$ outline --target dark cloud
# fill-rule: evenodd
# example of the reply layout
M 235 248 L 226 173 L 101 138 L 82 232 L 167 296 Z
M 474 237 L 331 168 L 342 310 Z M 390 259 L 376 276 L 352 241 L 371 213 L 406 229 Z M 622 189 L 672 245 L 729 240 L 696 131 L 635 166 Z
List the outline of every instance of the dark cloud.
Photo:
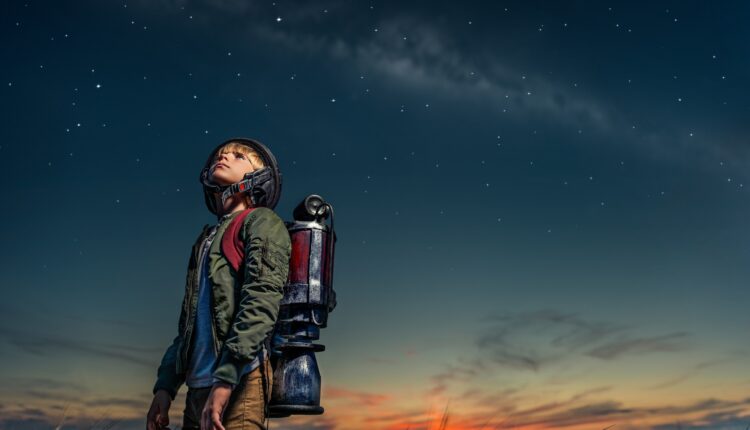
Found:
M 150 393 L 129 398 L 121 397 L 101 398 L 85 401 L 81 400 L 83 395 L 90 392 L 88 388 L 80 384 L 43 378 L 7 378 L 1 381 L 4 386 L 14 387 L 14 397 L 21 399 L 26 399 L 35 401 L 44 400 L 65 402 L 65 404 L 83 404 L 90 407 L 129 407 L 135 410 L 146 410 L 152 398 Z M 46 409 L 64 409 L 59 405 L 48 405 Z
M 735 429 L 740 430 L 745 430 L 750 429 L 750 413 L 738 410 L 707 414 L 699 419 L 700 423 L 695 423 L 680 421 L 676 421 L 671 423 L 655 425 L 649 430 L 731 430 Z
M 133 408 L 135 410 L 147 410 L 151 402 L 151 398 L 147 399 L 121 398 L 114 397 L 110 398 L 103 398 L 84 402 L 85 405 L 94 407 L 111 406 L 125 406 Z
M 507 388 L 499 389 L 493 392 L 489 393 L 483 390 L 472 388 L 465 391 L 460 397 L 463 401 L 467 401 L 483 410 L 492 410 L 497 414 L 501 414 L 505 415 L 510 414 L 515 411 L 518 400 L 517 396 L 523 391 L 519 388 Z
M 114 419 L 104 419 L 92 421 L 86 420 L 67 420 L 63 422 L 59 422 L 59 417 L 57 420 L 48 418 L 32 418 L 2 417 L 0 420 L 0 430 L 47 430 L 54 429 L 77 430 L 143 430 L 145 426 L 145 419 L 128 419 L 124 420 Z
M 446 365 L 444 370 L 432 376 L 428 395 L 444 394 L 451 385 L 466 384 L 497 374 L 498 369 L 506 369 L 537 372 L 544 367 L 548 367 L 581 357 L 588 357 L 609 361 L 632 355 L 665 352 L 675 352 L 687 349 L 689 333 L 681 332 L 649 337 L 631 335 L 636 328 L 604 321 L 588 320 L 577 315 L 565 313 L 551 309 L 537 311 L 497 314 L 482 319 L 489 325 L 478 335 L 476 355 L 459 359 L 454 363 Z M 560 406 L 556 403 L 551 406 Z
M 484 416 L 474 418 L 482 422 L 489 420 L 498 423 L 508 423 L 512 421 L 531 419 L 535 417 L 539 417 L 549 413 L 557 413 L 561 410 L 568 408 L 572 410 L 583 408 L 582 406 L 578 406 L 582 400 L 595 394 L 611 391 L 612 387 L 598 387 L 577 393 L 565 400 L 545 403 L 526 409 L 520 409 L 518 405 L 521 400 L 519 395 L 523 391 L 519 389 L 512 389 L 504 390 L 498 393 L 476 393 L 472 402 L 483 409 L 491 411 L 490 417 Z
M 79 426 L 78 429 L 83 430 L 106 430 L 110 429 L 115 430 L 145 430 L 145 416 L 142 418 L 130 418 L 110 420 L 106 420 L 97 423 L 96 427 L 84 426 Z M 178 427 L 171 425 L 169 426 L 176 430 Z M 69 428 L 67 425 L 65 429 Z
M 701 412 L 709 410 L 716 410 L 735 407 L 739 405 L 750 405 L 750 399 L 735 401 L 722 400 L 713 398 L 707 398 L 709 399 L 700 400 L 686 405 L 672 406 L 663 406 L 646 408 L 642 408 L 649 413 L 660 414 L 687 414 L 697 412 Z
M 616 424 L 618 420 L 626 420 L 631 418 L 656 417 L 662 416 L 666 419 L 675 415 L 683 415 L 706 412 L 704 417 L 720 413 L 722 409 L 735 408 L 742 406 L 747 410 L 747 401 L 733 401 L 713 399 L 705 399 L 691 404 L 674 406 L 646 407 L 630 408 L 622 407 L 620 402 L 606 401 L 573 408 L 555 413 L 538 420 L 531 416 L 527 419 L 520 420 L 523 425 L 546 424 L 556 427 L 597 422 Z M 695 421 L 703 421 L 702 417 Z
M 12 418 L 6 417 L 4 418 L 0 418 L 0 430 L 49 430 L 54 427 L 51 423 L 41 419 L 33 418 Z
M 4 378 L 0 378 L 0 386 L 7 387 L 22 387 L 31 388 L 37 390 L 47 390 L 58 391 L 63 390 L 67 392 L 74 392 L 78 394 L 82 394 L 89 391 L 87 387 L 77 382 L 71 381 L 64 381 L 55 379 L 36 377 L 6 377 Z
M 543 366 L 559 362 L 574 355 L 586 355 L 601 359 L 610 360 L 626 355 L 656 352 L 675 352 L 687 348 L 685 341 L 691 334 L 683 332 L 651 337 L 638 337 L 627 334 L 632 328 L 603 321 L 589 321 L 575 315 L 548 309 L 536 311 L 491 316 L 485 320 L 492 323 L 477 340 L 480 355 L 485 361 L 513 369 L 537 371 Z
M 62 337 L 48 336 L 6 328 L 0 326 L 0 337 L 5 338 L 6 342 L 28 353 L 41 356 L 52 356 L 61 351 L 73 352 L 77 354 L 81 353 L 104 358 L 112 359 L 142 366 L 152 369 L 155 365 L 155 361 L 146 357 L 154 355 L 144 353 L 154 351 L 153 349 L 114 344 L 70 339 Z
M 466 382 L 480 375 L 490 371 L 490 369 L 484 361 L 480 359 L 467 359 L 459 358 L 457 365 L 451 364 L 446 366 L 444 371 L 434 375 L 431 378 L 433 385 L 429 392 L 433 396 L 444 392 L 448 387 L 448 385 L 454 382 Z
M 639 338 L 625 338 L 613 341 L 593 349 L 587 353 L 590 356 L 607 360 L 615 359 L 623 355 L 637 355 L 654 352 L 676 352 L 688 349 L 689 345 L 685 341 L 691 334 L 684 332 L 679 332 L 660 336 Z
M 626 407 L 619 401 L 605 400 L 582 404 L 574 404 L 590 393 L 581 393 L 561 402 L 552 402 L 529 408 L 510 411 L 507 397 L 496 407 L 504 409 L 483 415 L 462 415 L 454 411 L 451 420 L 459 421 L 467 428 L 514 428 L 518 427 L 561 428 L 576 428 L 583 425 L 598 424 L 602 428 L 617 427 L 634 419 L 642 419 L 647 417 L 652 420 L 665 422 L 670 424 L 656 425 L 651 429 L 677 429 L 671 421 L 675 415 L 703 414 L 693 421 L 696 424 L 682 423 L 682 429 L 734 429 L 730 425 L 735 425 L 744 419 L 749 425 L 748 400 L 734 401 L 708 399 L 685 405 L 674 406 L 670 405 L 653 408 L 635 407 Z M 598 391 L 608 391 L 605 386 Z M 708 423 L 713 423 L 713 427 Z
M 23 408 L 20 413 L 27 416 L 45 417 L 46 413 L 40 409 L 31 407 L 27 408 Z
M 699 373 L 703 369 L 729 362 L 737 360 L 733 358 L 728 358 L 726 359 L 716 360 L 698 363 L 683 373 L 667 380 L 648 386 L 647 389 L 664 389 L 681 383 L 689 379 Z
M 41 400 L 56 400 L 70 402 L 76 402 L 79 398 L 79 396 L 74 394 L 72 395 L 64 392 L 58 391 L 44 391 L 36 389 L 27 389 L 21 391 L 21 395 L 22 394 L 36 401 Z
M 489 316 L 483 320 L 493 324 L 488 333 L 479 338 L 480 347 L 484 344 L 503 343 L 507 337 L 522 329 L 538 332 L 550 332 L 550 345 L 573 349 L 582 347 L 605 338 L 611 334 L 624 331 L 627 327 L 606 322 L 596 321 L 588 321 L 573 314 L 568 314 L 552 309 L 543 309 L 543 310 L 515 313 L 508 313 Z
M 595 403 L 569 409 L 559 412 L 552 413 L 546 416 L 534 414 L 525 419 L 513 419 L 510 421 L 515 425 L 526 425 L 530 426 L 541 425 L 548 426 L 552 428 L 568 427 L 586 424 L 599 423 L 603 426 L 611 425 L 633 413 L 633 409 L 622 408 L 619 402 L 609 401 L 603 402 Z
M 614 387 L 612 386 L 605 386 L 601 387 L 597 387 L 590 389 L 585 390 L 572 396 L 570 399 L 571 402 L 575 402 L 583 399 L 592 395 L 605 392 L 612 391 Z

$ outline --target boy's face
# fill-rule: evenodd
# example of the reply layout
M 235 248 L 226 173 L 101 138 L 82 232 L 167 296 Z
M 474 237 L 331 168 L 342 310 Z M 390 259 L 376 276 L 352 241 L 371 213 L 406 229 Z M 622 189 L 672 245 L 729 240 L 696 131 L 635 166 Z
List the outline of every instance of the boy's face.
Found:
M 248 156 L 240 152 L 234 151 L 228 151 L 222 148 L 215 157 L 208 173 L 210 181 L 218 185 L 229 185 L 241 181 L 247 173 L 253 172 L 255 168 L 252 164 Z

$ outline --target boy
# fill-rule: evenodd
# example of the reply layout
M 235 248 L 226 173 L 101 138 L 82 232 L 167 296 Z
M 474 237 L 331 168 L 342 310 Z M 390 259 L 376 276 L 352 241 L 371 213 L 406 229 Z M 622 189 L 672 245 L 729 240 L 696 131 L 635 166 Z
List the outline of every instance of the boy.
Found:
M 273 212 L 281 191 L 281 177 L 274 157 L 265 146 L 251 139 L 232 139 L 220 145 L 210 155 L 201 173 L 206 205 L 218 218 L 218 224 L 212 227 L 205 226 L 194 246 L 188 268 L 185 294 L 178 326 L 178 334 L 165 353 L 158 370 L 158 378 L 153 390 L 154 398 L 147 416 L 147 430 L 159 430 L 169 424 L 168 411 L 183 381 L 188 387 L 183 423 L 183 429 L 208 430 L 265 429 L 266 407 L 270 394 L 272 373 L 267 352 L 267 338 L 272 331 L 277 317 L 284 284 L 287 278 L 291 247 L 289 235 L 283 221 Z M 237 216 L 246 216 L 238 231 L 244 247 L 244 260 L 236 274 L 222 251 L 222 237 Z M 246 215 L 248 208 L 255 208 Z

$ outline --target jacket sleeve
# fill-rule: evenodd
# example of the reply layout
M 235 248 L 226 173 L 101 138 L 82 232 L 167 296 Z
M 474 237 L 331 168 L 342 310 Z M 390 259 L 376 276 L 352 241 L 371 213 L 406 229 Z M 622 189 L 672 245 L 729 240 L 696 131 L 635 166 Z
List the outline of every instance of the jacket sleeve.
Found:
M 185 373 L 177 374 L 176 364 L 184 339 L 184 327 L 186 315 L 186 303 L 188 299 L 187 293 L 183 300 L 183 304 L 178 324 L 178 334 L 173 340 L 172 344 L 168 347 L 164 354 L 157 372 L 157 380 L 153 389 L 153 395 L 160 389 L 166 390 L 174 401 L 180 387 L 185 381 Z
M 153 389 L 153 395 L 159 390 L 163 389 L 167 391 L 173 401 L 180 387 L 184 382 L 184 374 L 178 375 L 176 372 L 176 359 L 179 352 L 179 348 L 182 342 L 182 336 L 178 334 L 174 339 L 172 344 L 167 348 L 157 372 L 157 381 Z
M 291 252 L 291 240 L 287 229 L 282 220 L 270 209 L 263 207 L 254 210 L 248 215 L 243 231 L 245 251 L 244 266 L 244 280 L 239 293 L 236 313 L 220 354 L 219 361 L 213 375 L 214 379 L 236 385 L 239 381 L 242 368 L 257 356 L 267 336 L 272 332 L 277 318 L 284 285 L 287 279 Z
M 189 292 L 192 280 L 190 275 L 194 274 L 197 263 L 196 260 L 196 250 L 202 243 L 210 226 L 206 225 L 193 246 L 189 260 L 185 288 L 185 293 L 178 323 L 178 333 L 164 354 L 157 372 L 157 380 L 152 391 L 154 395 L 160 389 L 166 390 L 174 400 L 179 389 L 185 381 L 185 373 L 177 374 L 176 364 L 184 339 L 187 310 L 189 306 Z

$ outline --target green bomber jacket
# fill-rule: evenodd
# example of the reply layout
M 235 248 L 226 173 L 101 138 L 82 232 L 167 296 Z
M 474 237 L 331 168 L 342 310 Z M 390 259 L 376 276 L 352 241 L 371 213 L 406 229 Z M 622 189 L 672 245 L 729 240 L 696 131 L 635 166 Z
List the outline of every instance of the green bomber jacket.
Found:
M 214 346 L 219 361 L 212 376 L 236 386 L 243 366 L 252 361 L 260 351 L 264 341 L 274 328 L 285 283 L 287 279 L 291 252 L 291 240 L 285 224 L 273 210 L 261 206 L 250 212 L 240 230 L 245 256 L 240 270 L 244 270 L 244 277 L 239 277 L 221 251 L 221 239 L 229 224 L 241 211 L 230 214 L 220 220 L 213 240 L 208 250 L 208 276 L 212 290 L 211 309 Z M 200 250 L 211 229 L 209 225 L 205 225 L 193 247 L 189 261 L 183 301 L 179 319 L 177 335 L 164 354 L 157 372 L 157 380 L 153 390 L 154 395 L 160 388 L 166 390 L 173 400 L 186 377 L 188 358 L 197 310 L 199 279 Z

